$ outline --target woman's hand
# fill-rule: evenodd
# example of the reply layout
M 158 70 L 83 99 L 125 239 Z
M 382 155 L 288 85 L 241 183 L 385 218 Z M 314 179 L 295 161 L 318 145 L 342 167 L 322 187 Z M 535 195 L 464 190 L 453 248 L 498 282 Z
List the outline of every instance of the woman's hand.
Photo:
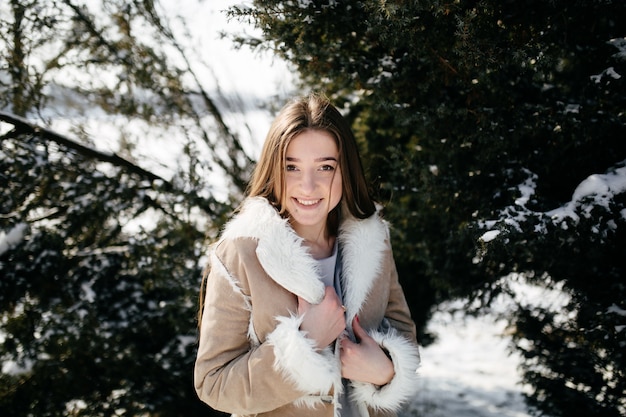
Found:
M 378 344 L 377 342 L 373 340 L 361 326 L 357 317 L 354 318 L 352 325 L 354 333 L 358 343 L 355 343 L 346 337 L 340 340 L 340 352 L 342 367 L 342 377 L 356 381 L 371 383 L 380 386 L 389 383 L 395 374 L 393 363 Z
M 333 288 L 329 286 L 325 291 L 325 295 L 321 303 L 313 305 L 298 296 L 298 314 L 304 316 L 301 324 L 300 329 L 307 332 L 308 337 L 314 340 L 318 349 L 322 349 L 331 344 L 344 331 L 346 326 L 344 314 L 345 310 L 341 303 L 339 298 Z

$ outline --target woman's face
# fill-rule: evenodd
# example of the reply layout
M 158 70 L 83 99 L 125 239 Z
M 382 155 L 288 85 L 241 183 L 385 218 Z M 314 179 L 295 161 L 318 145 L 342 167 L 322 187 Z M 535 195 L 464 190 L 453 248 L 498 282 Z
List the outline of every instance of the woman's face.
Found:
M 316 236 L 325 231 L 327 217 L 329 212 L 337 206 L 342 196 L 342 178 L 339 163 L 339 152 L 334 137 L 326 131 L 318 130 L 307 130 L 292 138 L 287 148 L 285 167 L 285 191 L 283 205 L 289 214 L 292 226 L 297 233 L 304 238 Z

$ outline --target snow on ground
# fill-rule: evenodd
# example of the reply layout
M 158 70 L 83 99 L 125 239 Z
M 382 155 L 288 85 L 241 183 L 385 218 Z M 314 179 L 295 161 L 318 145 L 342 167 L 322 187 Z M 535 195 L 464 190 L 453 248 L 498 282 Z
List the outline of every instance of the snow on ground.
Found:
M 511 338 L 507 331 L 507 322 L 503 319 L 517 306 L 528 308 L 542 308 L 557 312 L 570 302 L 570 298 L 563 290 L 562 285 L 546 281 L 541 285 L 531 282 L 522 274 L 511 274 L 502 278 L 502 286 L 508 288 L 509 295 L 502 294 L 495 299 L 487 312 L 479 316 L 468 315 L 465 299 L 442 303 L 435 312 L 428 325 L 428 331 L 438 336 L 437 341 L 421 350 L 422 365 L 419 371 L 423 388 L 402 417 L 531 417 L 522 394 L 531 388 L 521 384 L 521 375 L 518 368 L 521 358 L 518 353 L 511 350 Z
M 449 313 L 446 303 L 434 315 L 428 326 L 430 332 L 438 335 L 438 340 L 421 351 L 422 365 L 419 371 L 422 382 L 421 391 L 404 414 L 405 417 L 526 417 L 530 416 L 524 403 L 517 366 L 520 358 L 509 351 L 510 338 L 505 334 L 506 322 L 499 320 L 492 315 L 477 317 L 468 317 L 461 312 Z

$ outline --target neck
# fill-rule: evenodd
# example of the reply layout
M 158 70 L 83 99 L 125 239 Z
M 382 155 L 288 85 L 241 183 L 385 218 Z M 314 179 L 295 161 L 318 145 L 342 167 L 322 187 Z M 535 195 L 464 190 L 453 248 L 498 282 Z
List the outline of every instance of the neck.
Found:
M 312 229 L 299 227 L 294 231 L 304 239 L 303 245 L 307 247 L 314 259 L 321 259 L 326 258 L 332 255 L 335 240 L 335 236 L 329 236 L 325 227 Z
M 331 237 L 313 241 L 305 239 L 304 244 L 308 249 L 314 259 L 322 259 L 327 258 L 331 256 L 333 252 L 335 237 L 331 235 Z

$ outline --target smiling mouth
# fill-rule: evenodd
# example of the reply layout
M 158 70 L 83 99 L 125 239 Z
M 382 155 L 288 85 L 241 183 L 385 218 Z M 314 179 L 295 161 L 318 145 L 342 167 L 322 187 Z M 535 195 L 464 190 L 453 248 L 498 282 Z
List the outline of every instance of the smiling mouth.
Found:
M 307 206 L 312 206 L 320 202 L 322 200 L 320 199 L 310 200 L 306 200 L 295 198 L 295 199 L 300 205 Z

